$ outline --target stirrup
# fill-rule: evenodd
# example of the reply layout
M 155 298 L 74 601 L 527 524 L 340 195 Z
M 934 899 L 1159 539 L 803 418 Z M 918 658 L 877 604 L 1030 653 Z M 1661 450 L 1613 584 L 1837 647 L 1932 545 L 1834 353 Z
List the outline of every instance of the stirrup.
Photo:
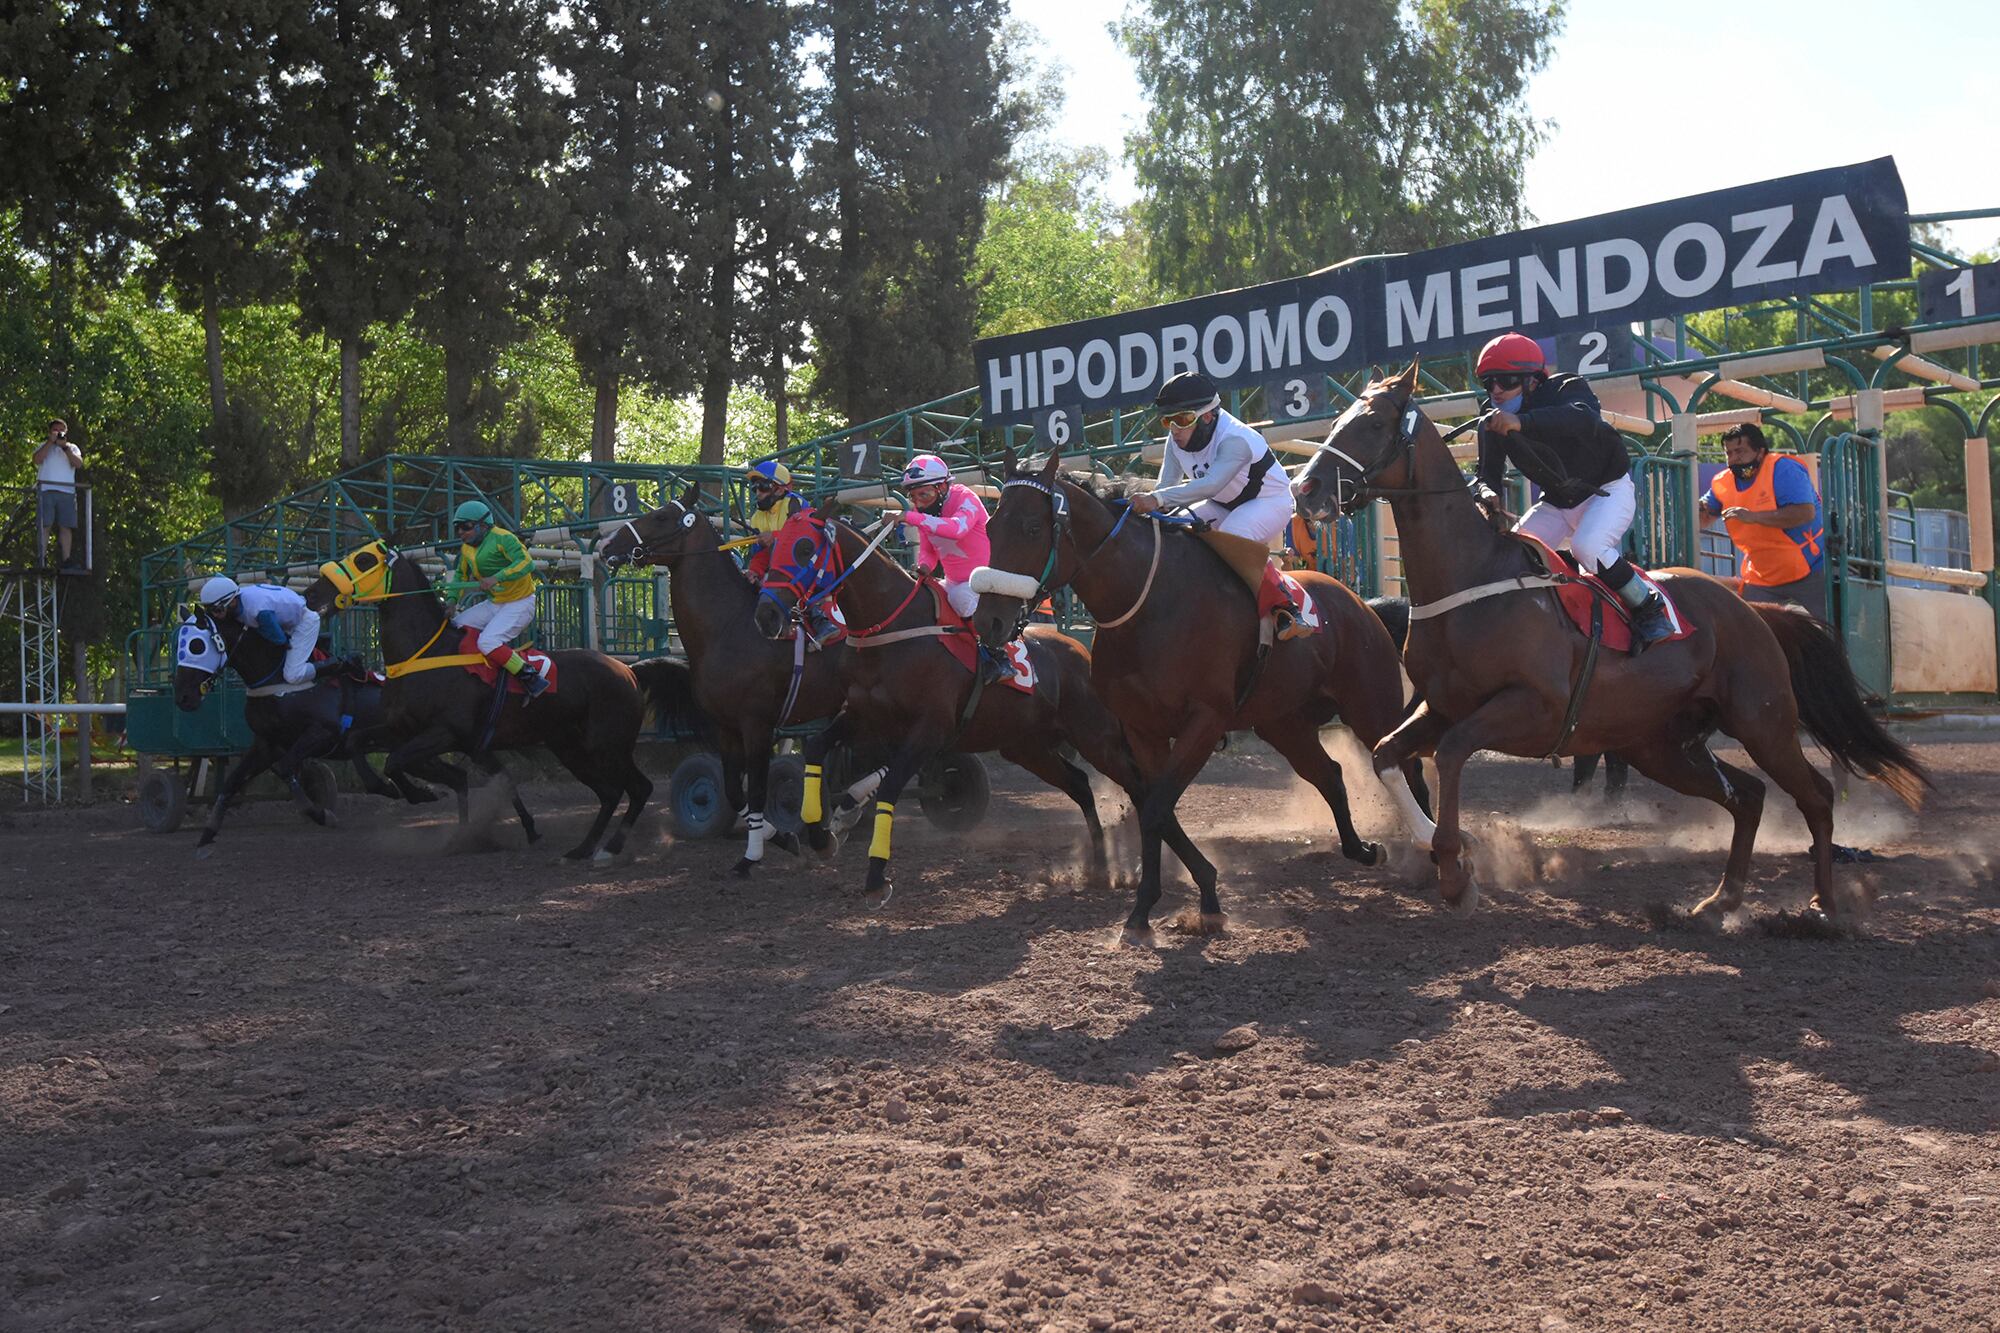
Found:
M 1280 608 L 1274 612 L 1277 641 L 1284 641 L 1311 636 L 1313 630 L 1296 611 Z
M 525 667 L 516 677 L 523 687 L 527 701 L 531 701 L 546 692 L 549 686 L 547 679 L 531 667 Z

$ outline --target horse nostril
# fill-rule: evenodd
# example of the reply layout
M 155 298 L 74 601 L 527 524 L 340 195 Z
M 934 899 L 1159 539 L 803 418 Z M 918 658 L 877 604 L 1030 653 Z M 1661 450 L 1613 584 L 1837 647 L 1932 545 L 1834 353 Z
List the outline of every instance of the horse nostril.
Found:
M 1302 496 L 1309 497 L 1315 494 L 1319 488 L 1320 483 L 1319 478 L 1312 476 L 1307 476 L 1298 483 L 1298 491 Z

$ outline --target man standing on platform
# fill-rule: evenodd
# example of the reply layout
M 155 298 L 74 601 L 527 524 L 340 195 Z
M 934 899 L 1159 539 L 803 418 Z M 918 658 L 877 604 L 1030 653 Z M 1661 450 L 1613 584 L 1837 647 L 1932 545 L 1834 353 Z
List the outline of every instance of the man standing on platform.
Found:
M 37 471 L 37 528 L 44 560 L 46 556 L 46 531 L 52 527 L 56 529 L 62 569 L 81 570 L 81 560 L 73 555 L 74 533 L 77 523 L 76 473 L 82 462 L 80 449 L 68 440 L 66 423 L 58 418 L 49 423 L 47 440 L 32 454 Z

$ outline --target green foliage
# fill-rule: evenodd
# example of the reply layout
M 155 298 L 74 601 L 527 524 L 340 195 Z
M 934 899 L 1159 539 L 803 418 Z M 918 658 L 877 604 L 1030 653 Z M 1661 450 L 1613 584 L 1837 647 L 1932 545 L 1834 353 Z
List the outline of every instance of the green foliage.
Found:
M 978 336 L 988 337 L 1141 308 L 1158 300 L 1146 273 L 1144 244 L 1122 211 L 1112 206 L 1101 190 L 1107 167 L 1101 150 L 1087 150 L 1070 155 L 1029 161 L 988 205 L 985 229 L 976 252 L 975 269 L 981 279 Z
M 1181 296 L 1291 276 L 1359 255 L 1424 248 L 1521 225 L 1522 166 L 1544 136 L 1522 102 L 1528 77 L 1548 60 L 1563 8 L 1546 0 L 1277 0 L 1250 7 L 1221 0 L 1142 0 L 1118 30 L 1149 99 L 1148 116 L 1129 148 L 1143 195 L 1137 211 L 1160 287 Z

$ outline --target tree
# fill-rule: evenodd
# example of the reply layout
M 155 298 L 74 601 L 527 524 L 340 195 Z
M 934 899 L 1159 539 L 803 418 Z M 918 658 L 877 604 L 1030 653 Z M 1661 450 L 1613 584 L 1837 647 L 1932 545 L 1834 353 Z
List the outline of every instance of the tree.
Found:
M 396 37 L 379 9 L 360 0 L 314 0 L 294 28 L 286 59 L 292 78 L 284 94 L 282 121 L 287 154 L 297 165 L 301 180 L 287 202 L 302 261 L 296 282 L 301 328 L 332 338 L 339 348 L 338 417 L 341 467 L 352 467 L 361 460 L 361 362 L 368 349 L 364 337 L 370 325 L 397 321 L 408 309 L 413 282 L 397 222 L 410 205 L 392 181 L 390 157 L 399 107 L 388 94 L 385 57 Z
M 386 70 L 403 117 L 392 168 L 412 207 L 401 228 L 413 270 L 418 276 L 415 319 L 443 350 L 447 450 L 464 455 L 494 446 L 505 398 L 491 379 L 498 352 L 518 340 L 537 303 L 540 280 L 535 263 L 553 236 L 556 203 L 547 181 L 562 127 L 554 90 L 544 77 L 550 42 L 547 7 L 524 0 L 408 0 L 393 11 L 398 37 Z
M 1145 267 L 1144 244 L 1122 211 L 1112 207 L 1100 188 L 1107 167 L 1102 149 L 1087 149 L 1031 164 L 1028 174 L 1013 177 L 988 205 L 985 229 L 976 251 L 980 288 L 978 336 L 988 337 L 1142 308 L 1156 301 Z
M 558 38 L 557 61 L 569 83 L 567 141 L 555 193 L 563 201 L 562 264 L 553 276 L 554 310 L 593 395 L 591 458 L 606 463 L 616 456 L 620 386 L 634 374 L 665 392 L 681 393 L 694 383 L 687 348 L 690 299 L 689 253 L 700 208 L 689 195 L 698 123 L 707 113 L 702 101 L 705 88 L 688 28 L 678 17 L 683 7 L 658 0 L 601 0 L 573 8 L 571 26 Z
M 797 52 L 799 37 L 791 7 L 782 0 L 713 0 L 709 5 L 692 5 L 694 42 L 702 68 L 704 113 L 697 122 L 699 164 L 694 179 L 702 188 L 691 260 L 703 277 L 695 345 L 703 409 L 701 462 L 722 462 L 732 389 L 751 376 L 769 384 L 798 341 L 797 319 L 789 310 L 793 271 L 802 247 L 807 216 L 793 162 L 803 130 L 801 114 L 803 68 Z
M 856 422 L 962 388 L 973 380 L 970 346 L 978 310 L 971 254 L 981 232 L 987 194 L 1000 181 L 1022 108 L 1004 93 L 1010 72 L 998 40 L 1001 0 L 948 0 L 922 7 L 880 5 L 873 0 L 821 0 L 814 17 L 825 38 L 820 64 L 825 90 L 809 155 L 811 184 L 826 208 L 830 239 L 820 252 L 810 310 L 817 360 L 816 391 Z
M 1250 7 L 1219 0 L 1143 0 L 1139 14 L 1116 26 L 1150 103 L 1142 131 L 1127 144 L 1143 196 L 1136 211 L 1159 283 L 1171 295 L 1190 295 L 1291 276 L 1363 254 L 1424 248 L 1522 226 L 1521 169 L 1544 135 L 1522 103 L 1528 76 L 1546 63 L 1563 18 L 1560 0 L 1440 0 L 1409 6 L 1394 0 L 1279 0 Z

